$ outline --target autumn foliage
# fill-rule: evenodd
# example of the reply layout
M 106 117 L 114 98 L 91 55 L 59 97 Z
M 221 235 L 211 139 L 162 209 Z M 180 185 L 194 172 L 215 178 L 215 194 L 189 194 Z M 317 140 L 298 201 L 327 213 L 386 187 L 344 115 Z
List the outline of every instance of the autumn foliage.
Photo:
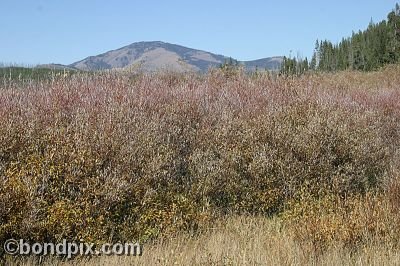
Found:
M 138 240 L 142 241 L 182 231 L 197 232 L 217 219 L 231 214 L 280 216 L 289 228 L 296 228 L 297 240 L 310 241 L 321 247 L 333 241 L 343 241 L 349 245 L 359 244 L 368 236 L 374 235 L 394 243 L 400 239 L 398 210 L 400 186 L 396 180 L 399 174 L 400 120 L 400 68 L 391 66 L 374 73 L 343 72 L 335 74 L 307 75 L 297 78 L 278 77 L 270 74 L 249 75 L 240 71 L 226 75 L 223 70 L 214 70 L 205 75 L 167 73 L 130 75 L 118 73 L 79 74 L 42 81 L 19 82 L 2 81 L 0 92 L 0 242 L 11 237 L 39 241 L 79 240 L 95 242 Z

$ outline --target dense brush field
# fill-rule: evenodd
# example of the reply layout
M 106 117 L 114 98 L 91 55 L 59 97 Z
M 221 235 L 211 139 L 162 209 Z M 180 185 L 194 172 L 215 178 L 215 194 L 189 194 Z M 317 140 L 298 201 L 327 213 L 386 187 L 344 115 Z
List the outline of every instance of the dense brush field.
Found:
M 153 263 L 167 264 L 172 263 L 224 264 L 261 263 L 268 257 L 272 263 L 309 263 L 308 259 L 334 261 L 330 256 L 346 261 L 365 250 L 380 246 L 379 257 L 394 251 L 400 246 L 400 67 L 392 66 L 373 73 L 342 72 L 335 74 L 310 74 L 295 78 L 261 74 L 248 75 L 240 71 L 213 70 L 206 75 L 164 73 L 129 76 L 121 73 L 77 74 L 34 81 L 2 80 L 0 93 L 0 243 L 9 238 L 46 242 L 57 242 L 64 238 L 98 243 L 139 240 L 145 245 L 144 257 Z M 192 255 L 201 245 L 192 243 L 203 238 L 202 243 L 214 243 L 215 247 L 203 247 L 208 256 Z M 166 250 L 175 250 L 175 255 L 165 255 L 158 241 L 173 238 Z M 225 230 L 217 242 L 211 239 L 219 233 L 208 233 L 214 228 Z M 331 250 L 338 247 L 349 252 L 341 257 Z M 146 255 L 146 242 L 153 253 Z M 278 245 L 271 249 L 273 238 Z M 261 255 L 266 251 L 276 256 Z M 280 239 L 289 239 L 288 246 Z M 248 250 L 247 257 L 239 255 Z M 187 249 L 176 248 L 177 243 Z M 191 242 L 194 250 L 187 250 Z

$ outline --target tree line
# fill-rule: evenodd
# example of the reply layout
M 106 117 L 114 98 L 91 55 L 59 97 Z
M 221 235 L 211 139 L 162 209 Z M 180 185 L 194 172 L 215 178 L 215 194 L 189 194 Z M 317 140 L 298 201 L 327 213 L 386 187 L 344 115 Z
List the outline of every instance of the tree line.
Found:
M 294 57 L 284 57 L 280 73 L 286 75 L 300 75 L 309 71 L 327 71 L 352 70 L 369 71 L 377 69 L 387 64 L 399 63 L 400 59 L 400 7 L 397 3 L 395 7 L 388 15 L 386 20 L 376 23 L 371 20 L 367 29 L 363 31 L 353 32 L 352 37 L 343 38 L 338 44 L 334 44 L 330 41 L 326 40 L 322 41 L 317 40 L 315 46 L 313 55 L 310 61 L 306 58 Z

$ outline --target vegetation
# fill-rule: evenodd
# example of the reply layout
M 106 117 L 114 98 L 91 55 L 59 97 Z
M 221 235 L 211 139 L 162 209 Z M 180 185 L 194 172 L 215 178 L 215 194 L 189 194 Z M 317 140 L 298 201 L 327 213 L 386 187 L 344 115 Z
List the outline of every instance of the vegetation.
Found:
M 9 238 L 23 238 L 29 241 L 58 242 L 63 239 L 100 243 L 138 240 L 150 246 L 152 242 L 184 233 L 192 235 L 194 241 L 221 219 L 233 217 L 263 217 L 261 224 L 276 220 L 282 227 L 277 231 L 260 228 L 261 232 L 287 235 L 293 249 L 304 247 L 309 251 L 293 251 L 292 258 L 314 254 L 314 259 L 320 259 L 336 247 L 342 247 L 352 257 L 372 247 L 382 247 L 389 252 L 399 246 L 400 234 L 399 197 L 400 113 L 399 98 L 400 66 L 389 66 L 379 72 L 369 73 L 306 74 L 298 78 L 274 77 L 268 74 L 248 75 L 239 70 L 227 76 L 224 70 L 216 69 L 204 76 L 171 73 L 139 74 L 133 79 L 118 73 L 79 74 L 25 83 L 4 80 L 0 94 L 0 236 L 0 243 Z M 215 256 L 215 263 L 229 263 L 222 259 L 228 252 Z M 259 241 L 271 241 L 266 237 Z
M 316 41 L 314 53 L 310 63 L 307 59 L 295 58 L 285 58 L 282 66 L 281 73 L 287 75 L 301 75 L 309 70 L 318 71 L 328 71 L 353 70 L 368 71 L 375 70 L 385 65 L 399 62 L 400 58 L 400 7 L 397 3 L 395 9 L 388 14 L 388 18 L 378 23 L 371 22 L 366 30 L 353 33 L 351 37 L 344 38 L 337 45 L 327 40 L 323 41 Z
M 131 265 L 145 266 L 152 265 L 289 265 L 372 265 L 398 265 L 400 260 L 400 251 L 385 243 L 377 245 L 370 241 L 365 247 L 355 250 L 340 244 L 331 247 L 322 253 L 317 252 L 313 247 L 312 243 L 299 243 L 291 232 L 287 231 L 279 220 L 262 217 L 232 216 L 227 219 L 219 220 L 211 227 L 197 236 L 186 234 L 179 234 L 169 238 L 162 238 L 150 245 L 146 245 L 143 255 L 139 257 L 119 256 L 105 256 L 89 258 L 82 258 L 71 261 L 63 262 L 56 258 L 21 257 L 13 261 L 8 259 L 7 263 L 17 262 L 21 265 L 57 265 L 62 266 L 66 265 L 85 266 L 110 265 L 110 266 Z
M 8 81 L 23 82 L 29 82 L 33 80 L 48 80 L 60 76 L 67 77 L 73 74 L 79 72 L 74 70 L 42 68 L 38 68 L 20 67 L 13 66 L 11 67 L 0 67 L 0 82 Z

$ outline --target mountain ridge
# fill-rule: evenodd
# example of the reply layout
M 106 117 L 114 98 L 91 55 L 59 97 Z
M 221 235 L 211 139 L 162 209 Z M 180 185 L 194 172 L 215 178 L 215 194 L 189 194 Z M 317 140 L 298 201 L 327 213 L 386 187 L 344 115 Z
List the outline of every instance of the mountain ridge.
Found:
M 71 64 L 67 67 L 89 71 L 115 69 L 134 69 L 138 71 L 152 72 L 163 69 L 167 69 L 179 72 L 195 71 L 196 72 L 206 72 L 209 68 L 218 66 L 230 60 L 230 57 L 192 48 L 160 41 L 143 41 L 141 42 L 135 42 L 117 49 L 108 51 L 97 55 L 87 57 Z M 278 56 L 248 61 L 237 61 L 249 71 L 253 71 L 257 69 L 278 70 L 284 57 Z

